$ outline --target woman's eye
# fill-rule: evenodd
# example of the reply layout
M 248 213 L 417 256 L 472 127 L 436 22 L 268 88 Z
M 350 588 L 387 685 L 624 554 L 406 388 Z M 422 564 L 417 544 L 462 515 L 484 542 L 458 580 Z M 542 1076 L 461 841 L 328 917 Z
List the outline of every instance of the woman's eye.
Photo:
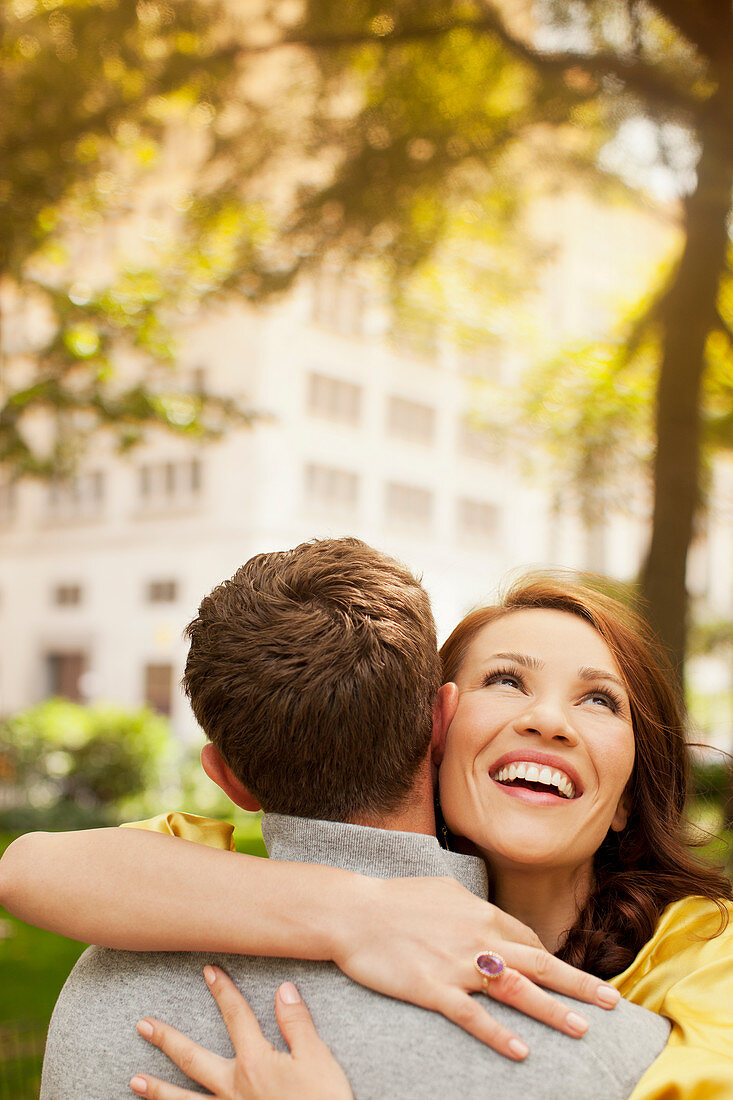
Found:
M 522 687 L 522 680 L 517 676 L 509 673 L 497 672 L 486 676 L 484 682 L 486 686 L 497 685 L 518 688 Z
M 588 696 L 587 695 L 587 700 L 595 704 L 599 704 L 615 712 L 618 708 L 617 702 L 610 696 L 602 692 L 600 693 L 594 693 Z

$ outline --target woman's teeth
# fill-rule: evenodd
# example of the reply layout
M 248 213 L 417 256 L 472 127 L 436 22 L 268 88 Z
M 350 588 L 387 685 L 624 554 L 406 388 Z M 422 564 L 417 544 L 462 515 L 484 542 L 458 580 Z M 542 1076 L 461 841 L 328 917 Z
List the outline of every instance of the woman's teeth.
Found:
M 554 770 L 547 766 L 543 766 L 532 762 L 516 761 L 499 769 L 491 778 L 500 783 L 510 783 L 516 780 L 524 780 L 530 783 L 537 783 L 547 786 L 554 786 L 563 797 L 570 799 L 575 798 L 575 788 L 573 783 L 565 773 L 557 769 Z

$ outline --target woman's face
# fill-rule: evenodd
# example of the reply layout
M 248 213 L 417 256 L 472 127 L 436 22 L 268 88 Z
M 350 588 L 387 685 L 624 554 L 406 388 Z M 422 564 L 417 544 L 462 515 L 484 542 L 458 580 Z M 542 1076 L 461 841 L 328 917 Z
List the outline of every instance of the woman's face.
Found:
M 448 732 L 440 774 L 440 797 L 444 815 L 450 830 L 473 841 L 493 868 L 579 868 L 588 866 L 610 828 L 623 829 L 628 813 L 624 794 L 634 763 L 634 738 L 628 696 L 617 665 L 606 643 L 590 624 L 574 614 L 554 610 L 524 609 L 509 613 L 485 627 L 474 638 L 456 680 L 460 697 Z

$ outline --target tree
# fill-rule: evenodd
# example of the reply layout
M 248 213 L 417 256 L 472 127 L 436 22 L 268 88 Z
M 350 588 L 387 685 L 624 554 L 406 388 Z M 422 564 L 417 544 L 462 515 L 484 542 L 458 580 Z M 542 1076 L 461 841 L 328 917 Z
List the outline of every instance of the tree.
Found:
M 662 155 L 673 163 L 675 141 L 685 157 L 697 150 L 693 183 L 681 195 L 685 242 L 672 272 L 637 328 L 637 334 L 655 333 L 659 349 L 653 469 L 654 499 L 652 534 L 641 587 L 652 622 L 679 663 L 684 655 L 686 627 L 686 561 L 700 496 L 703 384 L 711 353 L 724 357 L 728 365 L 718 380 L 717 429 L 730 424 L 733 387 L 731 376 L 730 242 L 728 230 L 733 172 L 733 14 L 725 0 L 703 0 L 693 5 L 671 0 L 581 0 L 573 5 L 545 0 L 535 22 L 524 4 L 473 0 L 452 4 L 363 1 L 349 5 L 310 0 L 303 22 L 288 35 L 308 50 L 322 82 L 311 122 L 312 143 L 331 153 L 334 167 L 327 181 L 301 190 L 298 209 L 280 222 L 287 270 L 292 276 L 326 247 L 344 260 L 380 254 L 400 277 L 445 245 L 457 211 L 478 200 L 486 228 L 497 222 L 502 199 L 551 148 L 555 167 L 562 163 L 598 178 L 612 174 L 598 154 L 630 119 L 652 119 Z M 342 106 L 350 93 L 354 107 Z
M 209 254 L 209 267 L 215 266 L 216 240 L 200 233 L 185 250 L 174 246 L 130 257 L 119 267 L 106 259 L 91 265 L 82 248 L 111 221 L 125 227 L 145 169 L 158 161 L 171 127 L 182 119 L 195 135 L 197 115 L 219 111 L 230 93 L 235 70 L 231 48 L 214 35 L 225 19 L 216 3 L 180 0 L 174 5 L 124 0 L 14 0 L 0 10 L 0 76 L 3 106 L 0 118 L 0 461 L 11 474 L 68 474 L 86 436 L 102 427 L 115 432 L 123 448 L 140 440 L 145 425 L 198 434 L 216 430 L 240 413 L 232 401 L 205 394 L 176 395 L 169 368 L 174 359 L 169 318 Z M 127 380 L 116 367 L 122 356 L 137 367 Z M 86 267 L 98 270 L 78 272 L 80 255 Z
M 102 149 L 120 154 L 114 126 L 134 101 L 137 132 L 160 140 L 172 116 L 160 110 L 168 85 L 209 109 L 205 146 L 197 157 L 179 230 L 193 245 L 177 252 L 171 290 L 200 285 L 200 296 L 233 292 L 253 300 L 278 292 L 318 263 L 377 265 L 388 274 L 399 305 L 420 310 L 419 280 L 430 282 L 430 269 L 448 266 L 485 301 L 454 322 L 466 338 L 486 336 L 486 314 L 508 291 L 504 245 L 523 205 L 570 169 L 598 187 L 635 188 L 602 155 L 631 120 L 651 119 L 662 158 L 684 175 L 685 159 L 695 161 L 695 180 L 682 195 L 684 245 L 672 272 L 636 328 L 638 341 L 655 340 L 659 353 L 655 424 L 653 532 L 642 584 L 652 621 L 677 659 L 684 651 L 686 613 L 685 564 L 699 498 L 703 378 L 710 355 L 729 362 L 731 330 L 728 221 L 733 170 L 733 15 L 724 0 L 579 0 L 575 3 L 474 0 L 305 0 L 299 8 L 278 0 L 261 0 L 240 27 L 210 4 L 175 6 L 175 33 L 165 4 L 150 0 L 134 8 L 130 0 L 105 0 L 84 4 L 53 2 L 75 27 L 81 12 L 127 14 L 114 39 L 124 44 L 119 83 L 142 87 L 94 130 Z M 718 376 L 714 420 L 724 436 L 731 418 L 731 385 L 727 366 Z M 178 39 L 178 24 L 187 11 L 204 21 Z M 14 270 L 27 279 L 29 250 L 21 244 Z M 51 368 L 52 383 L 63 375 L 67 352 Z M 17 0 L 13 9 L 38 11 L 32 0 Z M 155 30 L 153 50 L 144 44 L 147 24 Z M 86 101 L 78 87 L 66 110 Z M 157 330 L 144 308 L 141 330 Z M 17 408 L 6 401 L 12 435 Z M 88 40 L 74 29 L 73 47 Z M 31 386 L 25 390 L 29 405 L 38 396 Z M 23 132 L 17 111 L 11 131 Z

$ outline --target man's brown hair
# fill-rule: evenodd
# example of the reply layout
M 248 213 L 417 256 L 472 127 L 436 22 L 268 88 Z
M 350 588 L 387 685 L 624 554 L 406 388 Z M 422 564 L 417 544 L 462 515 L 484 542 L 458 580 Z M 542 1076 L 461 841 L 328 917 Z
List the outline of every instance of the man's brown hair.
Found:
M 185 630 L 190 646 L 183 683 L 198 721 L 235 775 L 268 811 L 326 820 L 348 821 L 391 813 L 403 803 L 429 747 L 432 727 L 432 706 L 441 680 L 435 629 L 427 593 L 406 568 L 355 538 L 315 540 L 286 551 L 256 555 L 202 600 L 198 615 Z

